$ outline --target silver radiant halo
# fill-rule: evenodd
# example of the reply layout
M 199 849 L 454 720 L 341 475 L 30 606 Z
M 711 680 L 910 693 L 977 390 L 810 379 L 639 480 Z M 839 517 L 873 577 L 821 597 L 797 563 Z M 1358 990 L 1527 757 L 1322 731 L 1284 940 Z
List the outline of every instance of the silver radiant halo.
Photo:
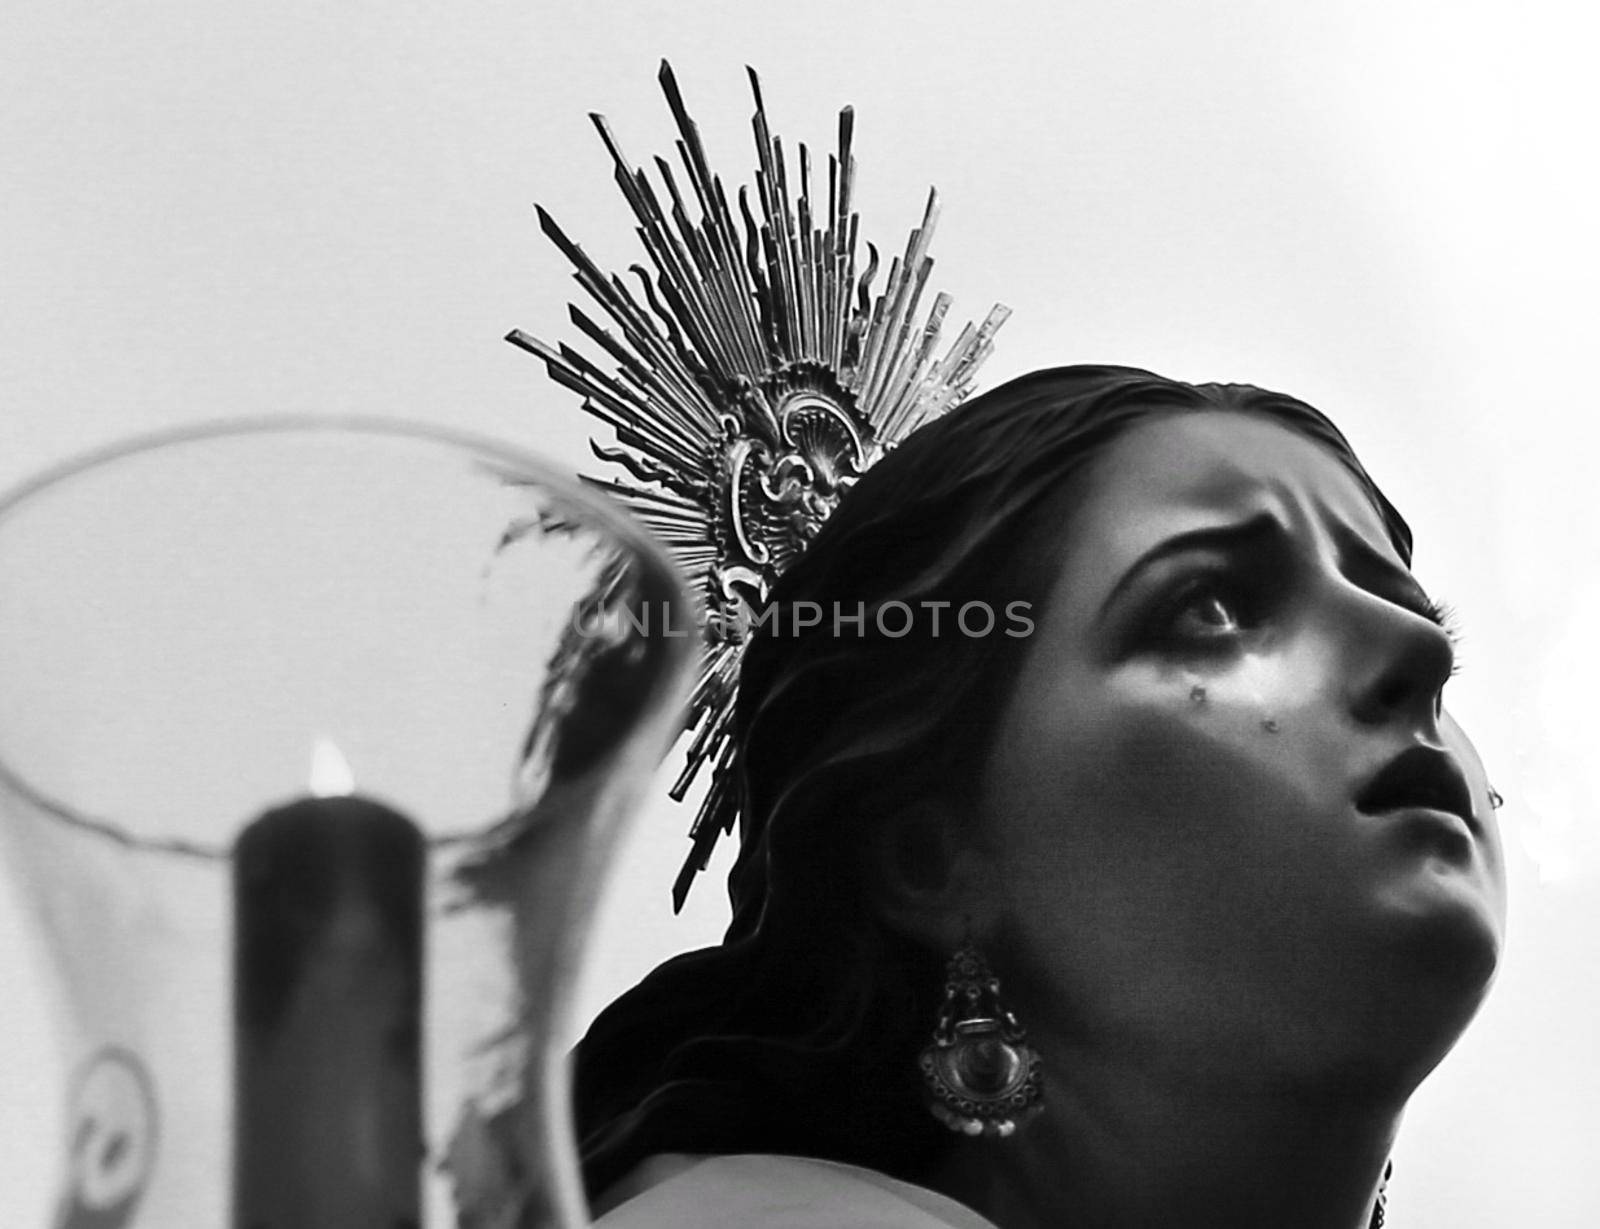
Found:
M 574 266 L 575 278 L 611 327 L 573 303 L 570 317 L 610 370 L 566 343 L 551 345 L 516 329 L 506 339 L 543 359 L 552 378 L 583 397 L 583 409 L 612 428 L 617 445 L 591 447 L 627 476 L 584 479 L 618 499 L 664 540 L 703 606 L 705 645 L 685 724 L 692 736 L 671 796 L 681 801 L 707 764 L 712 777 L 690 832 L 692 848 L 672 892 L 678 909 L 721 834 L 732 830 L 738 816 L 731 733 L 739 662 L 754 616 L 764 609 L 776 577 L 807 547 L 844 493 L 890 446 L 964 398 L 1010 309 L 997 304 L 980 325 L 967 324 L 940 358 L 935 352 L 951 299 L 941 291 L 924 310 L 939 197 L 930 190 L 922 220 L 873 295 L 881 259 L 871 243 L 859 268 L 852 108 L 840 111 L 836 151 L 827 158 L 825 194 L 806 144 L 799 145 L 797 179 L 780 139 L 770 132 L 758 77 L 750 71 L 758 163 L 754 185 L 737 188 L 737 221 L 723 179 L 712 171 L 669 64 L 663 61 L 658 77 L 677 125 L 682 181 L 666 158 L 653 158 L 661 189 L 627 160 L 605 118 L 591 116 L 614 162 L 616 181 L 634 214 L 650 266 L 630 265 L 631 280 L 602 272 L 541 207 L 540 226 Z

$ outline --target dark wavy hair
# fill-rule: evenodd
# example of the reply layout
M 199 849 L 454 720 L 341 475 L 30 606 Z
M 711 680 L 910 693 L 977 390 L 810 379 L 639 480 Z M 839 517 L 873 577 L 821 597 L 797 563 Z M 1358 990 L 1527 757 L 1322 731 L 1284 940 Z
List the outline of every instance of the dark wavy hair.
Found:
M 1319 411 L 1293 398 L 1244 385 L 1190 385 L 1129 367 L 1075 366 L 1034 372 L 974 398 L 913 434 L 861 479 L 773 592 L 774 614 L 749 644 L 741 677 L 736 733 L 743 781 L 741 848 L 728 882 L 734 917 L 722 945 L 668 960 L 601 1014 L 576 1052 L 575 1103 L 587 1185 L 597 1195 L 650 1154 L 772 1152 L 844 1161 L 914 1181 L 925 1177 L 954 1137 L 923 1109 L 914 1056 L 926 1042 L 943 989 L 945 954 L 924 950 L 877 920 L 866 854 L 880 819 L 929 795 L 958 800 L 973 796 L 999 713 L 1022 660 L 1025 638 L 950 634 L 949 619 L 967 602 L 1042 604 L 1055 572 L 1040 553 L 1042 513 L 1122 431 L 1152 414 L 1224 410 L 1271 418 L 1328 449 L 1367 490 L 1403 560 L 1411 562 L 1411 531 L 1358 462 L 1343 435 Z M 874 614 L 889 602 L 948 602 L 943 636 L 919 617 L 908 635 L 882 634 Z M 801 601 L 866 617 L 836 630 L 829 619 L 797 636 L 787 615 Z

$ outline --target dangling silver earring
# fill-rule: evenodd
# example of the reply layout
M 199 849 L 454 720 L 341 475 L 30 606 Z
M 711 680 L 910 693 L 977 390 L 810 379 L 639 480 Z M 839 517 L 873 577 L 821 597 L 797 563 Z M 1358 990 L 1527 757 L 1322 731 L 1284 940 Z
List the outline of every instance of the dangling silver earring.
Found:
M 1393 1169 L 1392 1158 L 1386 1164 L 1383 1176 L 1380 1182 L 1373 1210 L 1369 1222 L 1369 1229 L 1384 1229 L 1386 1217 L 1387 1193 L 1387 1188 Z
M 1040 1055 L 1025 1042 L 1026 1032 L 999 996 L 999 983 L 969 939 L 948 962 L 945 994 L 930 1043 L 918 1057 L 931 1113 L 949 1128 L 965 1135 L 1007 1137 L 1043 1107 Z

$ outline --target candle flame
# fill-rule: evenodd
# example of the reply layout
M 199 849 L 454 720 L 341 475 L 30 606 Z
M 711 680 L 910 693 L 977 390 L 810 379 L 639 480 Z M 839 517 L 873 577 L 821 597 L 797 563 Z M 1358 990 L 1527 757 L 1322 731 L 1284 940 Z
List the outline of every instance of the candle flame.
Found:
M 348 795 L 354 791 L 354 780 L 352 771 L 343 754 L 332 740 L 324 737 L 317 739 L 313 749 L 308 787 L 311 794 L 317 797 L 328 797 Z

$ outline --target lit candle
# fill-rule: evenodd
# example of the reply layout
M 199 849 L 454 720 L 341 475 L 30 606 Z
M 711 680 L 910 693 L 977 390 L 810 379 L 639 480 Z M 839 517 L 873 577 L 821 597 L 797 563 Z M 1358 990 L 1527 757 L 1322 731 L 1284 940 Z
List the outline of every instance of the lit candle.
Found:
M 332 744 L 318 744 L 310 796 L 268 812 L 246 827 L 235 848 L 235 1229 L 418 1229 L 422 1153 L 420 1039 L 425 841 L 413 823 L 378 802 L 350 794 L 354 784 Z

